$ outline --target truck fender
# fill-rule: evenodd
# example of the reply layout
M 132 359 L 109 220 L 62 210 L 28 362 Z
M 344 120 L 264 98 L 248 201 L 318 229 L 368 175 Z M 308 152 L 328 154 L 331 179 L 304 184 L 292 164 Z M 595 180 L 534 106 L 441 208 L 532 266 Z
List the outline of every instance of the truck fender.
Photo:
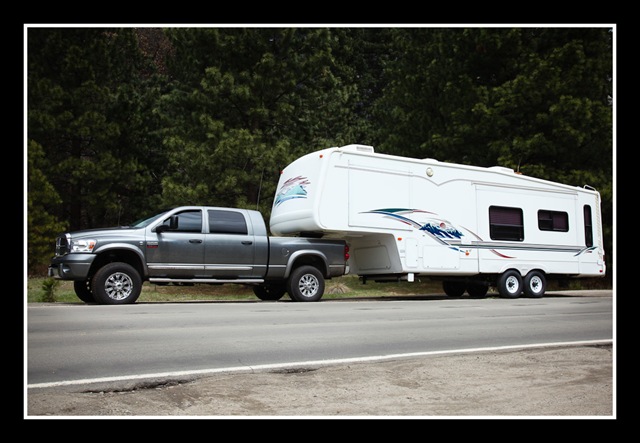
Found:
M 315 261 L 320 260 L 325 268 L 319 270 L 326 276 L 329 266 L 327 257 L 322 253 L 318 251 L 314 250 L 300 250 L 296 251 L 290 256 L 285 269 L 284 278 L 288 278 L 290 275 L 297 260 L 302 257 L 306 258 L 311 256 Z M 314 264 L 307 261 L 304 262 L 308 264 Z
M 93 252 L 97 255 L 107 252 L 111 250 L 127 250 L 135 253 L 139 259 L 145 276 L 148 274 L 148 270 L 146 260 L 141 249 L 144 247 L 144 242 L 139 242 L 141 243 L 137 246 L 125 243 L 110 243 L 97 248 Z

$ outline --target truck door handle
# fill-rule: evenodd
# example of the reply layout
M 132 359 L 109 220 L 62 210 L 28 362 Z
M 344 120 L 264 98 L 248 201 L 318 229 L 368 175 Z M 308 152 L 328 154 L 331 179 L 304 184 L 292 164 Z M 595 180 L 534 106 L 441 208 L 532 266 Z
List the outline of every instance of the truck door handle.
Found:
M 200 239 L 190 239 L 189 242 L 192 243 L 197 244 L 202 243 L 202 240 Z
M 250 241 L 242 241 L 241 243 L 244 245 L 250 245 L 254 242 Z

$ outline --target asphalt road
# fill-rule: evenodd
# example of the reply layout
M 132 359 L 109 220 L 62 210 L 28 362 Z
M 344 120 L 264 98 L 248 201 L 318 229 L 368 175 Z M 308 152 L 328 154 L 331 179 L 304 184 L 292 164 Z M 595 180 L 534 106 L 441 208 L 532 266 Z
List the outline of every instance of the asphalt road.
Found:
M 60 320 L 62 311 L 36 310 L 37 328 L 30 325 L 29 386 L 25 407 L 25 417 L 129 416 L 146 417 L 353 417 L 419 417 L 518 416 L 615 417 L 613 385 L 615 348 L 612 344 L 611 291 L 607 293 L 551 294 L 543 300 L 459 300 L 408 302 L 378 302 L 377 307 L 361 302 L 349 302 L 348 313 L 341 316 L 328 315 L 324 306 L 347 305 L 343 303 L 298 304 L 278 305 L 258 303 L 242 309 L 258 328 L 240 339 L 216 347 L 229 359 L 207 360 L 208 367 L 240 369 L 236 371 L 175 374 L 176 368 L 156 356 L 152 366 L 168 374 L 174 370 L 174 376 L 161 377 L 123 378 L 114 383 L 102 381 L 85 384 L 46 385 L 45 381 L 67 380 L 77 359 L 92 353 L 90 347 L 102 342 L 101 352 L 117 338 L 116 351 L 105 351 L 108 360 L 131 361 L 148 373 L 144 362 L 157 351 L 144 351 L 154 342 L 164 342 L 170 354 L 179 348 L 181 340 L 169 341 L 163 334 L 173 335 L 184 328 L 192 338 L 181 344 L 182 348 L 189 348 L 195 337 L 202 348 L 220 345 L 221 334 L 209 334 L 211 324 L 233 336 L 238 319 L 217 305 L 213 311 L 200 309 L 197 321 L 182 322 L 173 304 L 171 312 L 142 305 L 126 316 L 121 312 L 75 308 L 95 329 L 87 332 L 86 325 L 70 327 Z M 271 357 L 274 348 L 265 347 L 268 342 L 284 348 L 290 362 L 317 361 L 353 356 L 354 348 L 339 341 L 359 341 L 359 355 L 387 355 L 384 359 L 337 361 L 333 364 L 295 364 L 268 367 L 268 362 L 283 361 L 282 356 Z M 89 358 L 76 372 L 77 381 L 93 371 L 101 362 Z M 75 352 L 65 367 L 60 362 L 68 358 L 49 346 L 60 341 Z M 166 324 L 183 324 L 166 328 L 138 327 L 150 317 L 160 317 Z M 37 354 L 47 354 L 50 374 L 46 376 L 30 367 L 42 365 Z M 488 336 L 492 346 L 471 353 L 471 348 L 488 342 L 469 338 L 475 329 L 477 336 Z M 554 337 L 558 346 L 525 347 L 547 337 Z M 44 329 L 61 327 L 51 341 L 43 339 Z M 263 321 L 255 320 L 281 310 L 285 316 Z M 578 325 L 591 324 L 597 332 L 577 332 Z M 429 344 L 429 352 L 415 355 L 418 343 Z M 361 341 L 367 336 L 392 338 L 384 345 L 378 340 Z M 518 337 L 522 348 L 510 347 L 509 337 Z M 383 320 L 372 329 L 361 329 L 378 318 Z M 192 315 L 194 304 L 177 308 Z M 267 337 L 255 334 L 263 327 L 272 333 Z M 252 340 L 262 352 L 249 351 Z M 238 365 L 238 353 L 250 361 Z M 134 352 L 124 352 L 126 342 L 133 346 Z M 119 374 L 131 375 L 130 369 L 120 369 Z M 328 336 L 317 332 L 317 327 L 328 331 Z M 295 332 L 306 327 L 308 335 Z M 429 305 L 425 313 L 416 307 Z M 406 353 L 388 351 L 400 347 Z M 114 374 L 113 362 L 106 373 Z M 403 329 L 396 336 L 391 329 Z M 194 361 L 186 362 L 193 369 Z

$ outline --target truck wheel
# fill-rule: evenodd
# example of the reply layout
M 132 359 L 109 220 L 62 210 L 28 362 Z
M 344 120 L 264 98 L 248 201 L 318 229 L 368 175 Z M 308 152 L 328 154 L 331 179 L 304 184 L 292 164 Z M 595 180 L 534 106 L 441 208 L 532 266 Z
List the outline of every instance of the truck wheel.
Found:
M 279 300 L 283 297 L 286 292 L 286 288 L 285 285 L 265 285 L 261 286 L 254 286 L 253 289 L 254 294 L 261 300 L 266 301 L 274 301 Z
M 449 297 L 457 298 L 462 296 L 465 291 L 465 284 L 461 282 L 453 281 L 443 281 L 443 289 L 446 295 Z
M 125 263 L 114 262 L 106 265 L 97 271 L 93 278 L 92 287 L 95 300 L 101 304 L 130 304 L 135 303 L 141 293 L 142 281 L 140 276 L 136 270 L 131 266 Z
M 82 281 L 74 281 L 74 290 L 76 294 L 80 300 L 86 303 L 95 303 L 95 299 L 91 290 L 91 283 L 90 279 Z
M 514 270 L 510 270 L 500 275 L 497 284 L 498 291 L 501 297 L 506 298 L 518 298 L 522 292 L 523 288 L 523 282 L 520 273 Z
M 529 272 L 525 277 L 524 282 L 524 292 L 527 297 L 536 298 L 542 298 L 546 290 L 546 280 L 544 275 L 542 272 L 533 270 Z
M 302 302 L 311 302 L 320 300 L 324 292 L 325 284 L 323 274 L 316 268 L 312 266 L 302 266 L 293 270 L 287 283 L 288 293 L 293 301 Z

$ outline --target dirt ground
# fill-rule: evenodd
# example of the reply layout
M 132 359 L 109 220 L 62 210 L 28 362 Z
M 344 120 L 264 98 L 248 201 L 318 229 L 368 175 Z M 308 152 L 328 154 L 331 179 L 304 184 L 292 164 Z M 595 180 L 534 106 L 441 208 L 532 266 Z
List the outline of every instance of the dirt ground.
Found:
M 502 418 L 512 417 L 523 418 L 616 418 L 613 347 L 608 344 L 598 345 L 522 349 L 524 350 L 419 357 L 388 361 L 288 369 L 238 374 L 228 373 L 187 380 L 147 384 L 140 383 L 118 388 L 95 385 L 31 389 L 27 392 L 25 419 L 62 418 L 204 418 L 208 419 L 263 418 Z

